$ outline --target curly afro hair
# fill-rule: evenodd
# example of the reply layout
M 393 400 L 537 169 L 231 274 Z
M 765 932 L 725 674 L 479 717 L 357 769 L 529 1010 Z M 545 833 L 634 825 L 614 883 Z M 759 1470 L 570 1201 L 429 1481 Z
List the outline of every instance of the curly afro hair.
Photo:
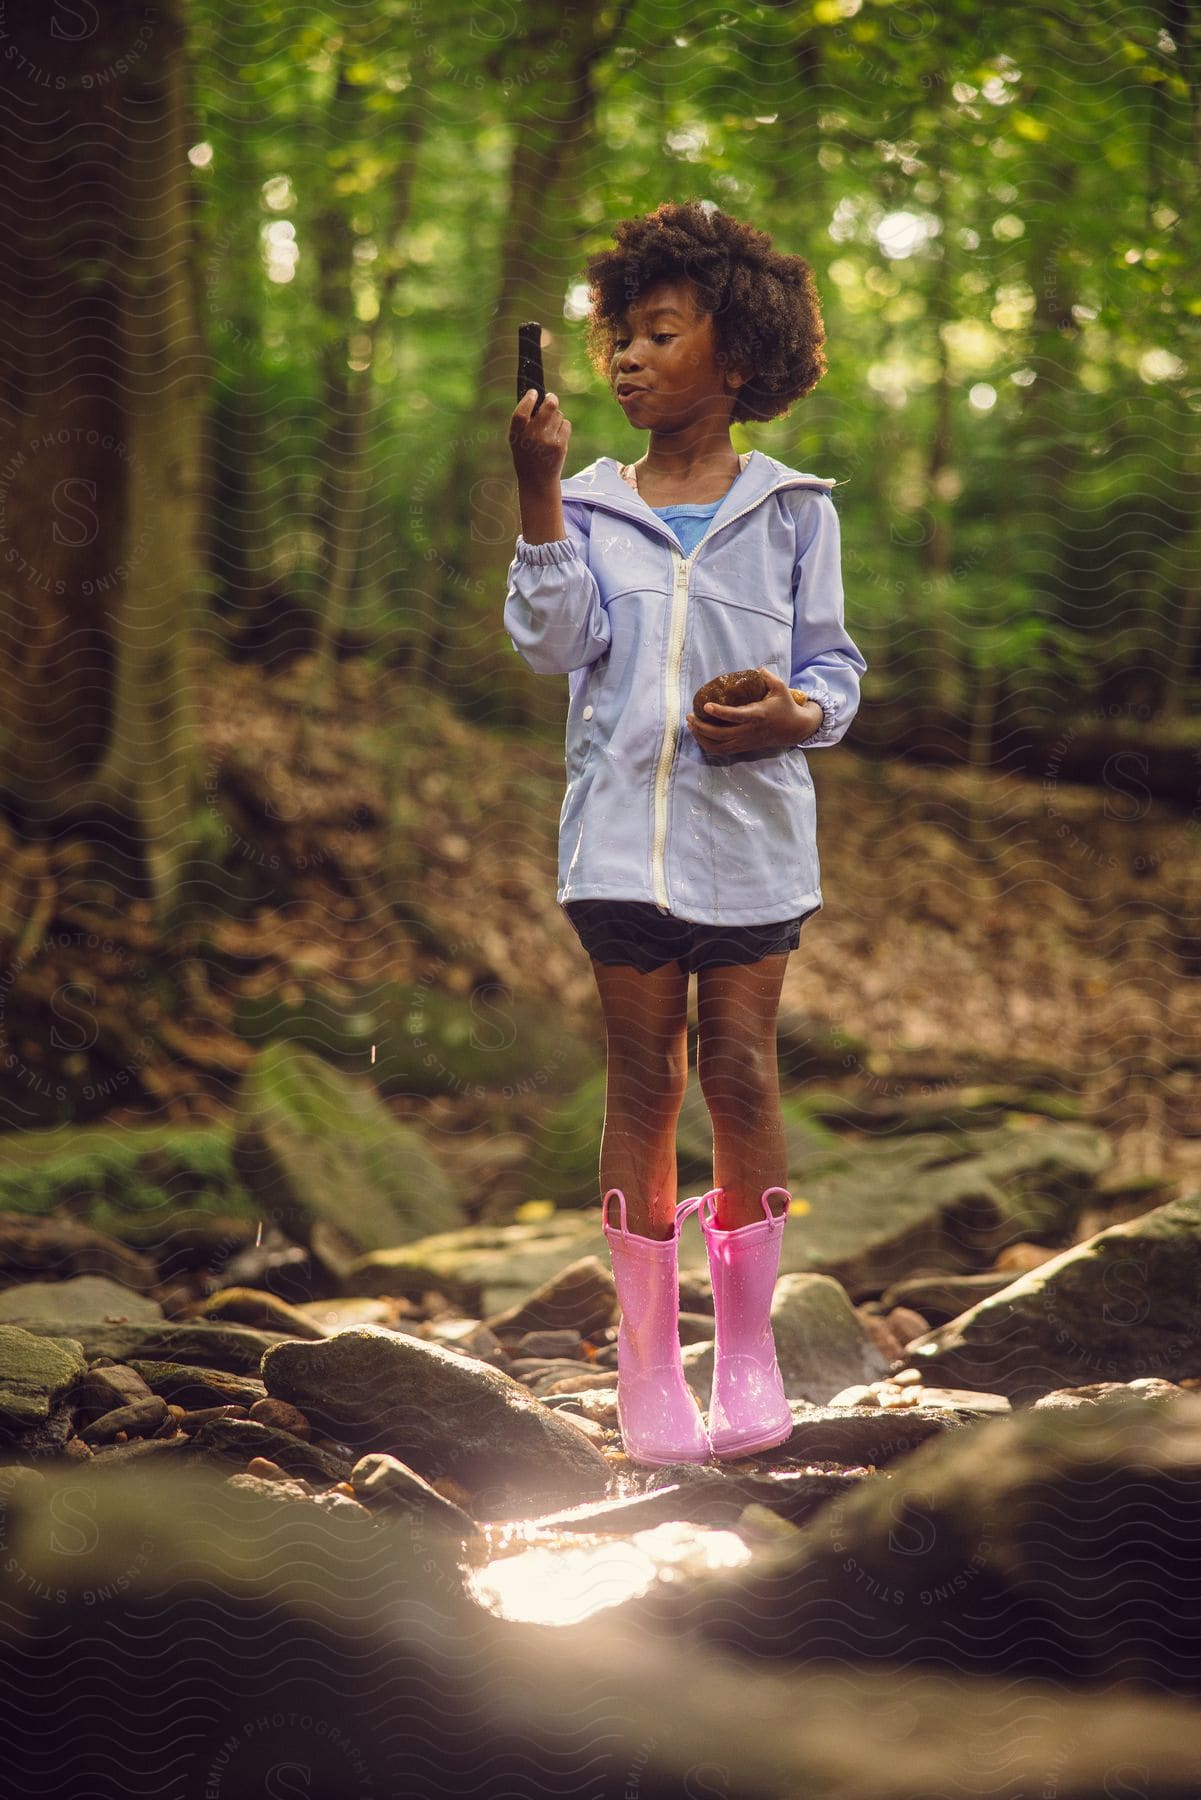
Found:
M 625 311 L 634 299 L 660 282 L 689 280 L 698 307 L 713 316 L 717 345 L 731 365 L 752 372 L 738 393 L 731 419 L 765 421 L 787 414 L 793 402 L 810 392 L 826 370 L 823 320 L 810 266 L 802 257 L 774 251 L 769 235 L 731 217 L 711 204 L 693 200 L 680 204 L 665 201 L 652 213 L 620 221 L 614 229 L 615 247 L 591 255 L 586 264 L 591 310 L 587 328 L 588 354 L 596 370 L 608 381 L 615 340 L 623 333 Z

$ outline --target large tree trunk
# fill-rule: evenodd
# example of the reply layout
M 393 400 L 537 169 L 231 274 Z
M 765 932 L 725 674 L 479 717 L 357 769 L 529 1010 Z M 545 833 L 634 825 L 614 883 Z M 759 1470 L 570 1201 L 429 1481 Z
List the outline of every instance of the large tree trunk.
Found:
M 506 214 L 496 300 L 479 361 L 476 385 L 479 405 L 470 430 L 460 431 L 436 507 L 432 537 L 439 559 L 428 634 L 420 661 L 427 676 L 444 680 L 459 695 L 488 681 L 470 596 L 487 596 L 511 555 L 517 521 L 516 493 L 505 428 L 515 402 L 517 324 L 532 317 L 542 320 L 553 338 L 561 340 L 564 294 L 575 265 L 576 241 L 565 226 L 561 197 L 569 193 L 592 139 L 598 96 L 593 80 L 596 63 L 621 36 L 629 1 L 607 12 L 599 0 L 564 11 L 544 2 L 528 9 L 522 68 L 549 66 L 541 80 L 524 89 L 515 107 Z M 456 668 L 450 651 L 462 631 L 463 668 Z M 557 345 L 548 358 L 548 384 L 553 388 Z
M 29 91 L 4 110 L 8 276 L 0 291 L 9 361 L 4 390 L 8 485 L 4 656 L 12 701 L 4 781 L 15 810 L 36 830 L 112 812 L 136 828 L 151 893 L 164 920 L 175 911 L 188 857 L 200 775 L 192 721 L 196 677 L 190 657 L 198 587 L 197 503 L 200 484 L 201 404 L 207 373 L 198 328 L 191 217 L 186 45 L 181 0 L 149 6 L 119 0 L 68 36 L 56 9 L 10 5 L 4 22 L 22 50 Z

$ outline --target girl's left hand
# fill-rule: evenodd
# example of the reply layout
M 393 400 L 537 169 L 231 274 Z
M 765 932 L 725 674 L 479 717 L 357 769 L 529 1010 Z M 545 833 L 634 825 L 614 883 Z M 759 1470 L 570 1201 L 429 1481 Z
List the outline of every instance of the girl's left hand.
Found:
M 750 751 L 788 748 L 801 744 L 820 727 L 825 713 L 815 700 L 798 705 L 788 685 L 770 670 L 760 665 L 759 671 L 768 684 L 769 692 L 763 700 L 734 708 L 710 701 L 704 719 L 688 712 L 687 723 L 704 752 L 711 755 L 730 755 Z M 724 718 L 732 722 L 726 726 L 709 721 Z

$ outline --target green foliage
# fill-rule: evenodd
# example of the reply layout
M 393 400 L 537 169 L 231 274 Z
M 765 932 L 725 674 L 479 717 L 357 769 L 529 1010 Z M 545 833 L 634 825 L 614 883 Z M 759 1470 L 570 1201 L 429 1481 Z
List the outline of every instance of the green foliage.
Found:
M 0 1210 L 42 1216 L 61 1209 L 96 1229 L 132 1241 L 156 1241 L 180 1223 L 185 1213 L 241 1219 L 257 1218 L 254 1204 L 231 1166 L 231 1131 L 221 1128 L 121 1128 L 96 1126 L 63 1128 L 47 1133 L 25 1133 L 5 1139 L 0 1154 Z
M 1176 636 L 1195 572 L 1198 292 L 1200 214 L 1191 141 L 1197 44 L 1171 39 L 1162 8 L 910 6 L 903 0 L 812 0 L 695 15 L 681 0 L 573 8 L 395 1 L 370 8 L 197 0 L 192 12 L 198 132 L 213 154 L 198 170 L 200 273 L 216 375 L 247 470 L 218 498 L 217 539 L 258 544 L 258 576 L 288 592 L 322 594 L 324 491 L 337 386 L 356 370 L 371 382 L 367 478 L 346 627 L 397 661 L 422 663 L 464 705 L 528 683 L 502 636 L 501 605 L 514 528 L 502 440 L 512 360 L 488 345 L 493 319 L 536 304 L 532 274 L 505 230 L 522 196 L 516 151 L 531 120 L 559 171 L 540 198 L 563 264 L 550 274 L 548 370 L 575 427 L 568 468 L 644 447 L 587 366 L 575 282 L 616 218 L 668 198 L 709 197 L 812 261 L 826 314 L 829 374 L 789 417 L 739 434 L 738 441 L 840 481 L 849 622 L 882 685 L 901 674 L 915 617 L 938 623 L 939 690 L 969 700 L 981 669 L 1051 667 L 1071 682 L 1138 671 L 1192 705 L 1201 664 L 1195 623 Z M 465 648 L 449 669 L 442 652 L 452 638 Z

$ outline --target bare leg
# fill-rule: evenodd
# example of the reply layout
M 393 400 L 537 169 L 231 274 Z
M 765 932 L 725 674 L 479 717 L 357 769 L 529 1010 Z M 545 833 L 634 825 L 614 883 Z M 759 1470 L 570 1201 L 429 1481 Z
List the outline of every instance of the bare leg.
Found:
M 676 1130 L 687 1081 L 687 1009 L 688 977 L 677 960 L 647 975 L 632 968 L 605 965 L 592 961 L 605 1018 L 607 1041 L 606 1110 L 600 1162 L 601 1193 L 619 1187 L 626 1197 L 628 1228 L 638 1235 L 664 1240 L 672 1235 L 677 1186 L 676 1161 Z M 618 1223 L 615 1203 L 611 1211 L 612 1224 Z
M 787 1156 L 780 1105 L 776 1036 L 779 1000 L 788 952 L 749 965 L 702 969 L 698 974 L 698 1073 L 714 1131 L 714 1185 L 725 1190 L 718 1203 L 718 1225 L 727 1230 L 763 1220 L 762 1195 L 767 1188 L 787 1185 Z M 778 1213 L 779 1201 L 768 1203 Z

